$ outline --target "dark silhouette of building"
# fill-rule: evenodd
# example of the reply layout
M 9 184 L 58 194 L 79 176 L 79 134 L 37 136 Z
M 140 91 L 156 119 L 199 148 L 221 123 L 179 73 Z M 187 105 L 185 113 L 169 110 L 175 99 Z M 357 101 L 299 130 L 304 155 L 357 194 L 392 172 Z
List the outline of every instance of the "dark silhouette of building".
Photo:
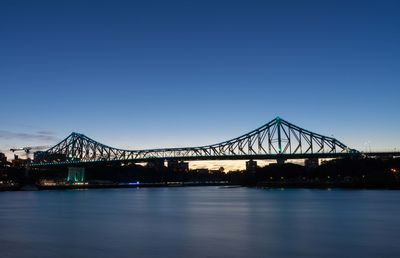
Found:
M 4 167 L 7 166 L 7 158 L 5 154 L 0 152 L 0 167 Z
M 248 172 L 255 173 L 257 168 L 257 162 L 253 160 L 248 160 L 250 161 L 246 161 L 246 172 Z

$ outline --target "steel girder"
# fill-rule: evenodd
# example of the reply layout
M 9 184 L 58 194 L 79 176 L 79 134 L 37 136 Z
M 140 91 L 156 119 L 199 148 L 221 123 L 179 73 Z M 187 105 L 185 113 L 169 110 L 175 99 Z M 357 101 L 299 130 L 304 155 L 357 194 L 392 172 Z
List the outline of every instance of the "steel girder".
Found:
M 301 128 L 278 117 L 268 123 L 246 134 L 230 140 L 215 144 L 196 147 L 170 148 L 139 150 L 127 150 L 115 148 L 102 144 L 80 133 L 73 133 L 56 145 L 46 151 L 37 153 L 35 163 L 40 164 L 63 162 L 131 161 L 144 161 L 154 159 L 169 159 L 206 160 L 225 159 L 242 157 L 279 156 L 295 156 L 304 157 L 322 154 L 348 154 L 356 152 L 334 138 L 321 135 L 302 128 Z

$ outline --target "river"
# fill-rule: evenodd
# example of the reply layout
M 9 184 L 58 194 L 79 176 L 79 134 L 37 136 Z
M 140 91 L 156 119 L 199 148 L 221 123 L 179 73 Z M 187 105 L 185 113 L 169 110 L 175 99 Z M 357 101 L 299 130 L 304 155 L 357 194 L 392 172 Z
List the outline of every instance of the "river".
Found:
M 50 191 L 0 192 L 0 257 L 4 257 L 202 257 L 400 257 L 400 191 L 380 190 L 336 190 L 278 189 L 235 188 L 212 187 L 178 187 L 174 188 L 106 189 Z

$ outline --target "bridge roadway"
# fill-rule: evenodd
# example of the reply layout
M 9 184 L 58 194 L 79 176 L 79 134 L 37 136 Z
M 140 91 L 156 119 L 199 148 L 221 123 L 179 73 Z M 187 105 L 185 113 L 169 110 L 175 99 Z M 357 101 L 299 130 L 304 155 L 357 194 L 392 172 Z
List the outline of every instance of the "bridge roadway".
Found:
M 147 158 L 123 160 L 109 160 L 87 161 L 73 160 L 62 162 L 40 163 L 32 163 L 30 166 L 34 168 L 54 166 L 86 165 L 102 164 L 106 164 L 135 163 L 143 163 L 157 161 L 166 161 L 166 162 L 175 160 L 180 161 L 202 161 L 225 160 L 284 160 L 307 159 L 325 159 L 348 158 L 372 157 L 385 158 L 389 158 L 400 157 L 400 151 L 398 152 L 389 152 L 347 153 L 325 153 L 303 154 L 286 154 L 240 155 L 212 156 L 204 157 L 191 157 L 193 156 L 175 158 L 177 157 L 155 158 Z
M 386 152 L 363 152 L 360 154 L 369 157 L 381 157 L 379 158 L 386 157 L 400 157 L 400 151 L 390 151 Z

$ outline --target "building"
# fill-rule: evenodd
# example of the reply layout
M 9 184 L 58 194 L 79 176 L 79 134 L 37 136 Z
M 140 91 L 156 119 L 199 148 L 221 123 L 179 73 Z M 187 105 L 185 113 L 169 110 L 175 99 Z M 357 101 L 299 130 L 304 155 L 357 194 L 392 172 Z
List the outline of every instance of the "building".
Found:
M 26 167 L 30 164 L 32 160 L 30 158 L 24 159 L 20 159 L 18 155 L 14 155 L 14 159 L 12 161 L 12 166 L 18 168 Z
M 170 160 L 169 162 L 168 160 L 168 169 L 169 169 L 175 172 L 188 172 L 189 170 L 189 163 L 187 162 L 174 160 Z
M 251 160 L 247 161 L 246 162 L 246 172 L 255 173 L 257 168 L 257 161 Z
M 304 164 L 307 169 L 313 169 L 318 167 L 319 165 L 319 159 L 317 158 L 307 158 L 309 159 L 305 159 Z
M 164 160 L 160 159 L 155 159 L 147 162 L 146 167 L 151 169 L 158 170 L 163 170 L 164 168 Z
M 0 152 L 0 167 L 3 167 L 7 165 L 7 158 L 5 154 Z

